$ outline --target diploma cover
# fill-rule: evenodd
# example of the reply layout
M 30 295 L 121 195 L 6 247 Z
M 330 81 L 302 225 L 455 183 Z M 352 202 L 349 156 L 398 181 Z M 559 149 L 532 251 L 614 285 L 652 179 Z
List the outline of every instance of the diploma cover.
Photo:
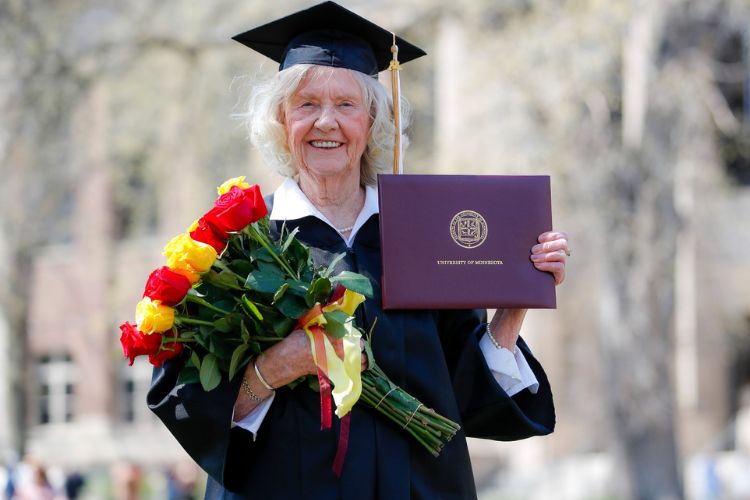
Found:
M 512 308 L 556 308 L 554 277 L 549 273 L 537 270 L 529 258 L 539 235 L 552 229 L 550 186 L 550 176 L 438 175 L 378 175 L 382 264 L 382 293 L 383 309 L 443 309 L 503 307 Z

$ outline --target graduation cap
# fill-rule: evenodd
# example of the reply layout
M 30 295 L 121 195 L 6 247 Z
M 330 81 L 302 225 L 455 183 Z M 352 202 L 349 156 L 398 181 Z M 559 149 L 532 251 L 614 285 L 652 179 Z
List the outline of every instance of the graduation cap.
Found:
M 234 36 L 234 40 L 280 63 L 279 71 L 297 64 L 308 64 L 346 68 L 373 76 L 388 68 L 394 58 L 391 48 L 395 44 L 398 48 L 398 60 L 403 63 L 426 55 L 425 51 L 330 0 Z

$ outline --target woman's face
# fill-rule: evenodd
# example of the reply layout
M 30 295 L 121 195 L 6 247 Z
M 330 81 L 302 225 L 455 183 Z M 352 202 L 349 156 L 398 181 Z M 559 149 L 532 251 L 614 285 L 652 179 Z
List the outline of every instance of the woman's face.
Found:
M 365 106 L 359 84 L 347 69 L 320 67 L 309 71 L 293 95 L 289 98 L 284 107 L 284 120 L 288 144 L 293 158 L 301 173 L 305 173 L 320 177 L 359 175 L 360 161 L 367 145 L 370 123 L 369 111 Z

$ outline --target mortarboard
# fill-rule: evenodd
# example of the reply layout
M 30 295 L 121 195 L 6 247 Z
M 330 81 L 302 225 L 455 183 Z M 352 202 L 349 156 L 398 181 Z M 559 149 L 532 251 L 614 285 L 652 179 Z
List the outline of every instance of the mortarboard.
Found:
M 280 63 L 279 71 L 297 64 L 309 64 L 348 68 L 373 76 L 389 67 L 393 57 L 391 48 L 394 43 L 398 46 L 398 59 L 403 63 L 425 55 L 424 51 L 366 19 L 333 2 L 328 1 L 236 35 L 233 39 L 254 50 Z

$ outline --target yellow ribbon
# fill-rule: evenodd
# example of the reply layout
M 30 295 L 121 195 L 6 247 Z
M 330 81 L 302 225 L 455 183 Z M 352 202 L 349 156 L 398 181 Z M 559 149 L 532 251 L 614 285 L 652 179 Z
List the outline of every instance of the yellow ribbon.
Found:
M 324 353 L 317 353 L 312 327 L 317 326 L 325 327 L 327 321 L 322 312 L 344 311 L 349 317 L 353 315 L 357 307 L 365 300 L 364 296 L 358 293 L 346 290 L 340 299 L 323 307 L 317 306 L 310 311 L 302 320 L 302 327 L 307 334 L 315 364 L 322 369 L 333 385 L 332 395 L 336 406 L 335 414 L 340 418 L 348 414 L 359 398 L 362 390 L 361 375 L 361 354 L 360 343 L 361 335 L 358 329 L 354 328 L 351 321 L 344 322 L 344 327 L 347 333 L 342 337 L 343 351 L 343 360 L 337 355 L 328 335 L 323 335 Z M 325 356 L 325 365 L 318 361 L 320 356 Z

